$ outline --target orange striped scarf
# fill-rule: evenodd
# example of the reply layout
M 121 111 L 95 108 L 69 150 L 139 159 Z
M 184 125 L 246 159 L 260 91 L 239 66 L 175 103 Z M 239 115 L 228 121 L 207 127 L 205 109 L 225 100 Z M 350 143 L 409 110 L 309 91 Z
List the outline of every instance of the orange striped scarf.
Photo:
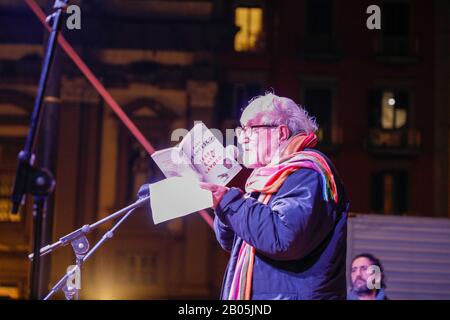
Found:
M 247 180 L 246 187 L 246 192 L 261 192 L 258 201 L 264 204 L 268 204 L 272 194 L 276 193 L 290 174 L 301 168 L 309 168 L 318 171 L 321 175 L 324 182 L 323 197 L 327 202 L 330 197 L 337 202 L 337 192 L 333 175 L 325 159 L 316 152 L 308 151 L 302 151 L 306 148 L 313 147 L 317 144 L 317 137 L 313 132 L 308 135 L 304 134 L 299 134 L 291 138 L 285 147 L 281 152 L 279 159 L 263 167 L 255 169 Z M 254 261 L 255 257 L 255 248 L 243 241 L 242 245 L 239 252 L 236 266 L 228 298 L 230 300 L 250 300 L 251 294 Z

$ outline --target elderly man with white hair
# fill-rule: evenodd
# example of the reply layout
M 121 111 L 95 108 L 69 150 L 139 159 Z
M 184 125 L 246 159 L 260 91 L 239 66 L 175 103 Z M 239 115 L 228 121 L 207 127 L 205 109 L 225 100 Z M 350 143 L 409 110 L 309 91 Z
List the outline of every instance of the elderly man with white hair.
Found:
M 230 188 L 201 182 L 201 187 L 212 191 L 215 214 L 214 226 L 217 239 L 223 248 L 231 253 L 222 288 L 221 298 L 230 300 L 289 299 L 346 299 L 346 229 L 349 206 L 344 187 L 331 161 L 324 154 L 312 148 L 317 144 L 316 132 L 318 128 L 316 122 L 305 110 L 290 99 L 268 93 L 253 99 L 244 111 L 240 120 L 242 126 L 235 130 L 243 151 L 243 162 L 246 167 L 254 169 L 246 182 L 245 193 L 238 188 Z

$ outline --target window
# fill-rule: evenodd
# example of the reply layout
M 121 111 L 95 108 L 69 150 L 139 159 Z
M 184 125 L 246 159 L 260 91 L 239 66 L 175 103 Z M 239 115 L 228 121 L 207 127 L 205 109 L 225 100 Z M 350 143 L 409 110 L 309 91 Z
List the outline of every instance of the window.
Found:
M 410 15 L 410 7 L 408 3 L 399 1 L 397 2 L 387 2 L 383 4 L 382 9 L 382 31 L 384 36 L 408 37 L 409 33 L 410 23 L 409 19 Z
M 235 24 L 239 29 L 235 37 L 234 46 L 235 51 L 241 52 L 246 51 L 260 51 L 263 46 L 262 42 L 263 22 L 263 12 L 262 8 L 258 7 L 236 7 L 235 12 Z
M 369 102 L 371 111 L 370 116 L 370 124 L 372 129 L 397 130 L 409 127 L 408 126 L 409 100 L 409 95 L 406 91 L 396 90 L 375 90 L 370 95 Z
M 309 59 L 328 59 L 332 57 L 335 58 L 337 53 L 337 44 L 334 38 L 334 0 L 307 0 L 305 4 L 305 33 L 301 44 L 300 45 L 300 55 Z
M 332 140 L 331 134 L 332 126 L 332 114 L 333 96 L 333 92 L 331 88 L 323 87 L 308 87 L 304 89 L 303 98 L 303 103 L 306 110 L 308 111 L 309 115 L 315 117 L 317 122 L 319 126 L 318 137 L 320 144 L 330 144 Z
M 372 210 L 377 213 L 392 214 L 403 214 L 407 213 L 408 207 L 408 175 L 406 171 L 402 170 L 387 170 L 373 174 L 372 178 L 371 203 Z
M 406 125 L 407 117 L 407 112 L 406 108 L 407 104 L 406 97 L 402 97 L 400 93 L 396 95 L 391 91 L 384 91 L 382 94 L 381 109 L 382 107 L 381 118 L 381 127 L 384 129 L 400 129 Z
M 20 294 L 19 287 L 15 284 L 1 283 L 0 286 L 0 300 L 7 300 L 16 299 L 16 300 L 20 298 Z
M 420 132 L 411 127 L 411 112 L 410 103 L 411 99 L 409 90 L 385 88 L 370 92 L 369 97 L 369 126 L 368 147 L 373 151 L 411 153 L 418 153 L 421 142 Z
M 381 9 L 382 14 L 381 17 L 382 21 L 383 53 L 391 55 L 404 55 L 408 53 L 409 43 L 408 45 L 410 29 L 410 7 L 409 3 L 402 1 L 398 1 L 394 2 L 385 2 Z
M 333 15 L 333 0 L 308 0 L 306 3 L 306 32 L 311 35 L 329 35 L 333 33 L 333 26 L 334 22 Z

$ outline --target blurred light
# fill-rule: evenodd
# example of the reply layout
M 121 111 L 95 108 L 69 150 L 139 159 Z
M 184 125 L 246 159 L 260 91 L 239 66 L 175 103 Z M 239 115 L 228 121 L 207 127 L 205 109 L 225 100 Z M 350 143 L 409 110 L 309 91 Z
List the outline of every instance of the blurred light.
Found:
M 19 288 L 14 286 L 0 286 L 0 295 L 2 298 L 13 299 L 19 299 L 20 295 L 19 292 Z
M 388 98 L 388 103 L 390 106 L 394 106 L 395 104 L 395 99 L 394 98 L 390 98 L 389 100 Z

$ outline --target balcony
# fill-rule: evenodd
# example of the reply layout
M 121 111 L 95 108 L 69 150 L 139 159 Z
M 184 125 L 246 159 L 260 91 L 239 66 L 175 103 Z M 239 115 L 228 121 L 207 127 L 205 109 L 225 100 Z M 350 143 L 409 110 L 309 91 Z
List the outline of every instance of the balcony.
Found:
M 386 155 L 415 155 L 419 154 L 421 145 L 421 133 L 417 130 L 412 129 L 404 130 L 393 130 L 371 129 L 367 141 L 367 147 L 369 151 L 375 154 Z

